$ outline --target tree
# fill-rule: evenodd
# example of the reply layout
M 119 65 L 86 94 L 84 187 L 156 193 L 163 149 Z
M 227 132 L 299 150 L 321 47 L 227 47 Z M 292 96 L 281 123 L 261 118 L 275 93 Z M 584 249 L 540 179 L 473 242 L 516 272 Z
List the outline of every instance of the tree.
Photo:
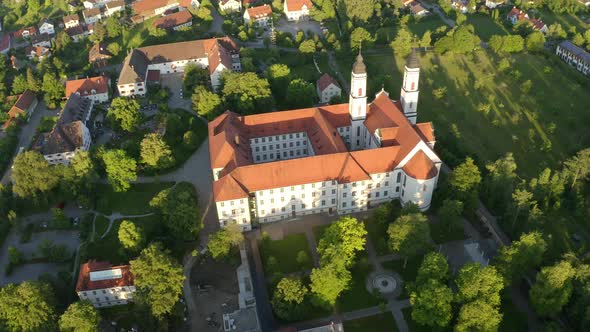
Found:
M 21 263 L 22 259 L 22 253 L 18 251 L 18 249 L 13 246 L 9 246 L 8 249 L 8 255 L 10 264 L 15 265 L 17 265 Z
M 44 99 L 48 107 L 52 109 L 56 108 L 61 99 L 64 97 L 64 87 L 57 79 L 52 73 L 47 72 L 43 77 L 42 91 L 44 92 Z
M 461 307 L 455 328 L 455 332 L 470 332 L 474 331 L 487 332 L 497 332 L 502 319 L 502 315 L 498 310 L 498 309 L 482 300 L 477 300 L 465 304 Z
M 161 191 L 149 202 L 150 206 L 157 209 L 162 216 L 164 221 L 172 236 L 178 239 L 191 240 L 195 238 L 202 227 L 195 190 L 191 183 L 178 183 L 174 188 L 169 188 Z
M 545 42 L 545 36 L 542 32 L 538 31 L 534 31 L 526 37 L 526 48 L 531 52 L 538 52 L 542 50 L 543 50 Z
M 65 332 L 98 332 L 100 328 L 98 328 L 101 318 L 99 312 L 94 307 L 90 301 L 86 300 L 82 300 L 71 304 L 61 316 L 59 320 L 59 330 Z
M 413 43 L 413 37 L 411 33 L 405 28 L 403 28 L 398 31 L 396 36 L 394 40 L 390 44 L 390 46 L 397 55 L 404 57 L 408 56 L 411 52 Z
M 418 287 L 416 291 L 411 292 L 410 297 L 410 302 L 412 306 L 412 319 L 419 324 L 431 327 L 439 326 L 444 327 L 448 325 L 452 317 L 452 308 L 451 303 L 453 299 L 453 293 L 449 287 L 437 280 L 430 279 Z
M 271 90 L 277 99 L 283 99 L 286 94 L 287 87 L 290 81 L 290 68 L 285 64 L 272 64 L 267 70 L 267 77 L 270 83 Z
M 524 39 L 519 35 L 508 35 L 503 37 L 504 41 L 503 44 L 502 49 L 504 52 L 513 53 L 521 52 L 524 48 Z
M 568 159 L 564 163 L 564 170 L 572 182 L 572 188 L 574 187 L 578 179 L 584 180 L 590 176 L 590 148 L 588 148 L 578 152 L 576 155 Z
M 443 282 L 447 281 L 448 275 L 448 271 L 449 267 L 445 256 L 437 252 L 430 252 L 424 256 L 423 260 L 418 270 L 416 280 L 416 284 L 418 285 L 426 283 L 426 281 L 431 279 Z
M 463 204 L 461 201 L 449 199 L 446 199 L 443 203 L 442 207 L 439 210 L 439 216 L 442 223 L 447 225 L 448 232 L 452 230 L 452 229 L 461 228 L 461 215 L 463 211 Z
M 55 169 L 50 166 L 41 154 L 35 151 L 27 151 L 16 156 L 14 160 L 12 173 L 13 187 L 13 192 L 21 198 L 33 198 L 42 193 L 46 193 L 55 188 L 59 182 L 59 177 Z
M 285 320 L 294 320 L 299 318 L 302 310 L 302 304 L 308 292 L 307 287 L 302 283 L 300 279 L 286 277 L 281 279 L 277 285 L 271 300 L 272 306 L 278 317 Z
M 304 54 L 311 54 L 316 52 L 316 44 L 314 40 L 313 39 L 309 39 L 302 42 L 299 47 L 299 51 Z
M 489 41 L 488 44 L 491 49 L 496 53 L 500 53 L 502 51 L 502 47 L 504 40 L 503 36 L 499 35 L 495 35 L 491 36 Z
M 108 52 L 110 52 L 113 56 L 117 56 L 121 51 L 121 47 L 118 42 L 115 42 L 108 44 L 107 47 Z
M 157 38 L 158 37 L 162 37 L 166 35 L 166 30 L 158 27 L 154 25 L 149 25 L 148 28 L 149 35 Z
M 271 110 L 273 106 L 273 101 L 268 80 L 260 78 L 254 73 L 251 72 L 241 73 L 229 71 L 224 71 L 222 75 L 223 83 L 222 91 L 226 103 L 229 108 L 244 114 L 263 113 Z
M 348 286 L 352 278 L 350 272 L 345 267 L 344 263 L 340 258 L 336 258 L 336 260 L 319 268 L 314 268 L 310 276 L 311 282 L 311 291 L 317 296 L 319 300 L 325 304 L 334 305 L 338 297 Z
M 209 120 L 212 120 L 219 115 L 222 110 L 222 100 L 217 94 L 210 91 L 203 86 L 197 86 L 192 94 L 192 100 L 193 110 L 199 115 Z
M 287 94 L 286 98 L 289 108 L 301 108 L 310 107 L 313 105 L 316 98 L 315 89 L 314 85 L 301 79 L 295 79 L 289 83 L 287 90 Z
M 514 181 L 516 177 L 516 172 L 517 166 L 512 153 L 507 153 L 504 157 L 492 163 L 485 165 L 488 172 L 485 181 L 485 195 L 490 205 L 496 210 L 504 212 L 506 209 L 510 200 L 514 185 Z
M 329 19 L 332 19 L 336 17 L 336 11 L 335 9 L 336 5 L 335 0 L 318 0 L 313 2 L 314 4 L 310 11 L 310 16 L 315 20 L 319 22 Z M 283 11 L 282 7 L 283 7 L 282 1 L 278 0 L 273 0 L 273 7 L 276 11 L 281 12 Z
M 473 158 L 467 157 L 464 162 L 457 166 L 450 176 L 449 180 L 449 184 L 456 190 L 463 192 L 469 192 L 473 190 L 477 190 L 479 185 L 481 181 L 481 177 L 479 169 L 474 163 Z
M 56 36 L 55 47 L 58 50 L 64 50 L 71 44 L 72 40 L 72 39 L 68 34 L 68 33 L 64 31 L 60 31 Z
M 94 24 L 93 33 L 90 37 L 91 40 L 96 43 L 101 42 L 106 38 L 107 32 L 104 26 L 101 22 L 98 22 Z
M 450 52 L 461 54 L 472 52 L 480 43 L 480 39 L 474 32 L 474 27 L 471 25 L 461 25 L 450 31 L 436 42 L 434 46 L 436 52 L 442 54 Z
M 350 46 L 351 50 L 358 50 L 360 46 L 364 46 L 370 49 L 376 39 L 365 29 L 361 27 L 357 27 L 357 28 L 353 30 L 350 36 Z
M 504 286 L 502 277 L 493 266 L 482 267 L 479 263 L 470 263 L 465 265 L 461 268 L 455 281 L 458 289 L 456 297 L 459 302 L 466 303 L 477 300 L 480 300 L 493 306 L 496 307 L 500 305 L 500 292 Z
M 110 120 L 114 122 L 123 130 L 129 132 L 133 132 L 140 123 L 141 119 L 140 106 L 138 102 L 134 99 L 129 98 L 125 97 L 119 97 L 112 100 L 111 106 L 108 111 L 107 116 Z
M 459 26 L 466 22 L 467 18 L 467 16 L 462 13 L 458 12 L 457 14 L 456 21 L 456 25 Z
M 373 16 L 375 0 L 343 0 L 341 7 L 342 7 L 341 14 L 348 17 L 351 20 L 358 20 L 362 22 L 366 22 Z
M 213 258 L 216 259 L 227 257 L 230 252 L 231 248 L 238 245 L 242 242 L 243 238 L 241 231 L 240 226 L 234 223 L 229 224 L 229 225 L 210 236 L 207 246 Z
M 431 33 L 431 31 L 430 30 L 426 30 L 419 42 L 419 46 L 422 47 L 427 48 L 425 47 L 430 47 L 432 42 Z
M 582 47 L 585 43 L 586 42 L 582 34 L 581 33 L 577 33 L 573 36 L 572 41 L 575 45 Z
M 547 37 L 551 39 L 563 39 L 567 38 L 567 34 L 566 32 L 559 23 L 549 24 L 546 34 Z
M 570 262 L 566 261 L 562 261 L 552 266 L 545 267 L 538 273 L 536 282 L 529 291 L 531 303 L 537 313 L 544 316 L 552 316 L 557 315 L 568 302 L 573 290 L 573 286 L 572 281 L 576 272 Z
M 500 249 L 498 254 L 495 258 L 495 265 L 500 273 L 504 278 L 506 285 L 516 281 L 520 278 L 524 277 L 526 273 L 539 266 L 543 260 L 543 256 L 547 249 L 547 244 L 543 238 L 541 233 L 537 232 L 530 232 L 532 233 L 522 234 L 519 240 L 514 242 L 509 246 L 505 246 Z
M 343 260 L 346 266 L 352 264 L 356 252 L 364 250 L 367 232 L 363 223 L 352 217 L 341 217 L 338 221 L 330 225 L 325 231 L 319 242 L 317 249 L 320 256 L 320 265 L 325 265 L 339 258 Z
M 15 75 L 12 85 L 12 93 L 15 94 L 20 94 L 22 93 L 28 88 L 28 84 L 26 79 L 24 75 L 20 74 L 16 76 Z
M 417 254 L 428 246 L 430 241 L 430 228 L 427 220 L 425 216 L 419 213 L 412 213 L 414 214 L 403 215 L 397 218 L 394 223 L 390 224 L 387 231 L 389 238 L 389 245 L 392 250 L 399 253 L 404 256 L 404 269 L 408 258 Z
M 31 91 L 35 92 L 39 92 L 41 88 L 40 87 L 41 83 L 39 81 L 35 76 L 32 69 L 28 66 L 26 75 L 27 79 L 28 87 Z
M 532 200 L 533 194 L 526 190 L 516 189 L 512 195 L 513 204 L 515 209 L 513 222 L 511 223 L 513 228 L 518 217 L 520 212 L 524 209 L 529 210 L 530 206 L 536 204 L 536 202 Z
M 183 90 L 188 94 L 192 93 L 198 86 L 202 86 L 206 88 L 210 86 L 210 78 L 208 70 L 200 67 L 195 64 L 190 64 L 185 67 L 183 83 Z
M 9 284 L 0 289 L 0 319 L 3 323 L 3 327 L 10 331 L 47 331 L 54 330 L 56 315 L 54 305 L 53 291 L 48 284 L 37 282 L 26 281 L 18 285 Z
M 106 19 L 105 23 L 106 27 L 106 31 L 109 38 L 113 38 L 117 37 L 121 34 L 122 30 L 122 26 L 116 16 L 110 16 Z
M 130 187 L 129 182 L 137 180 L 137 174 L 136 172 L 137 168 L 136 161 L 132 158 L 128 156 L 124 150 L 114 149 L 115 150 L 110 150 L 104 153 L 102 157 L 104 163 L 108 181 L 116 192 L 122 192 L 127 191 Z
M 173 164 L 174 160 L 171 149 L 165 141 L 162 136 L 156 133 L 148 133 L 143 139 L 140 144 L 140 150 L 141 163 L 148 165 L 149 167 L 162 169 L 168 167 Z
M 168 251 L 162 249 L 162 246 L 158 243 L 153 243 L 142 251 L 137 259 L 130 261 L 131 271 L 134 276 L 139 299 L 148 304 L 153 315 L 160 318 L 171 312 L 182 293 L 183 282 L 185 278 L 183 274 L 182 266 L 178 263 L 170 256 Z
M 127 220 L 123 220 L 119 226 L 118 235 L 119 241 L 123 247 L 129 250 L 134 251 L 138 250 L 144 242 L 144 238 L 143 231 L 140 226 L 137 225 L 131 221 Z

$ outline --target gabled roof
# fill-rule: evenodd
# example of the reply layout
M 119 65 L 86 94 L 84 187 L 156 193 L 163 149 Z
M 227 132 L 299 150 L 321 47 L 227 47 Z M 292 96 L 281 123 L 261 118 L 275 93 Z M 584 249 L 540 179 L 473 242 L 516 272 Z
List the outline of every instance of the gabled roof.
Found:
M 524 19 L 528 19 L 529 17 L 527 13 L 521 10 L 516 7 L 513 7 L 511 11 L 507 14 L 507 17 L 511 18 L 514 17 L 519 21 Z
M 145 14 L 152 14 L 156 9 L 160 8 L 165 7 L 172 4 L 178 3 L 178 0 L 143 0 L 139 1 L 132 2 L 132 8 L 135 13 L 140 15 Z
M 31 106 L 36 98 L 36 96 L 32 91 L 27 89 L 20 95 L 18 97 L 15 104 L 12 106 L 8 113 L 11 117 L 15 117 L 19 114 L 26 112 L 29 107 Z
M 286 5 L 286 9 L 289 11 L 298 11 L 302 10 L 304 4 L 310 11 L 313 6 L 313 4 L 311 0 L 287 0 L 285 1 Z
M 261 6 L 251 7 L 246 10 L 246 11 L 251 19 L 254 19 L 266 17 L 271 15 L 272 13 L 272 7 L 267 4 L 265 4 Z
M 132 286 L 134 285 L 134 277 L 131 272 L 130 265 L 126 265 L 114 266 L 108 262 L 91 260 L 81 265 L 76 287 L 76 292 L 103 289 L 107 289 L 115 287 Z M 89 273 L 93 272 L 115 270 L 120 269 L 120 278 L 116 278 L 103 280 L 98 280 L 92 281 Z
M 102 14 L 99 8 L 90 8 L 92 9 L 87 9 L 83 11 L 83 14 L 84 18 L 94 17 Z
M 179 11 L 175 13 L 161 17 L 157 19 L 153 22 L 153 26 L 163 29 L 173 28 L 174 27 L 185 24 L 192 21 L 192 17 L 191 13 L 187 10 L 182 10 L 184 11 Z
M 37 28 L 33 26 L 31 27 L 23 28 L 13 32 L 13 37 L 18 38 L 22 38 L 23 36 L 23 34 L 26 30 L 31 35 L 37 34 Z
M 333 83 L 336 87 L 340 88 L 340 87 L 337 81 L 331 76 L 327 73 L 324 73 L 316 82 L 318 89 L 322 92 L 329 86 Z
M 86 79 L 70 80 L 66 81 L 65 90 L 65 94 L 68 98 L 72 94 L 78 93 L 82 97 L 86 96 L 91 95 L 93 90 L 94 90 L 96 94 L 108 93 L 108 78 L 104 76 L 96 76 L 98 77 L 84 78 Z
M 122 0 L 115 0 L 106 3 L 106 7 L 109 9 L 111 9 L 119 7 L 123 7 L 125 6 L 125 2 Z
M 420 149 L 403 167 L 404 172 L 409 176 L 415 179 L 424 180 L 430 179 L 436 177 L 438 173 L 438 170 L 432 160 Z
M 434 129 L 431 122 L 426 122 L 428 123 L 419 123 L 414 126 L 417 132 L 420 136 L 425 142 L 431 142 L 435 141 Z
M 71 21 L 79 21 L 80 19 L 78 14 L 72 14 L 63 17 L 63 22 L 66 23 L 70 22 Z
M 578 57 L 584 61 L 590 64 L 590 53 L 574 44 L 571 41 L 567 40 L 562 42 L 558 46 L 565 50 L 566 50 L 573 54 L 573 55 Z

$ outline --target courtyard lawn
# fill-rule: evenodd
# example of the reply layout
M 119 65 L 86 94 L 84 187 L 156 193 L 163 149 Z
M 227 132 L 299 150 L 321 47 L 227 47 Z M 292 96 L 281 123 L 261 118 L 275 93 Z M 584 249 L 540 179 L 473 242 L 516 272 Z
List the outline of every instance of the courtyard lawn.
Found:
M 97 197 L 95 210 L 108 216 L 114 212 L 119 212 L 125 215 L 129 215 L 144 214 L 152 212 L 149 202 L 154 196 L 162 190 L 170 187 L 175 184 L 171 182 L 157 183 L 133 184 L 129 190 L 125 192 L 114 192 L 111 186 L 107 184 L 98 185 L 96 192 Z
M 110 220 L 105 217 L 101 215 L 97 215 L 95 221 L 95 233 L 94 237 L 95 239 L 99 239 L 105 232 L 108 228 L 109 223 L 110 225 Z
M 348 289 L 342 293 L 338 299 L 338 311 L 342 313 L 375 306 L 380 303 L 380 297 L 368 292 L 366 286 L 367 276 L 372 271 L 372 267 L 368 263 L 366 259 L 362 259 L 362 261 L 359 261 L 351 268 L 352 280 L 348 287 Z
M 483 41 L 488 41 L 492 35 L 505 35 L 510 33 L 501 23 L 494 20 L 488 15 L 480 14 L 473 14 L 471 15 L 467 15 L 467 24 L 471 24 L 475 27 L 475 32 Z
M 590 81 L 551 54 L 516 54 L 511 57 L 512 64 L 505 74 L 497 71 L 499 59 L 487 51 L 481 50 L 472 55 L 439 55 L 430 53 L 420 56 L 421 70 L 419 113 L 418 122 L 432 121 L 437 135 L 437 145 L 444 161 L 452 166 L 456 165 L 464 155 L 472 155 L 481 166 L 497 159 L 509 152 L 513 153 L 517 163 L 519 175 L 528 178 L 535 176 L 546 167 L 556 167 L 563 160 L 590 144 L 590 136 L 586 124 L 590 122 L 590 96 L 587 92 L 590 87 Z M 393 58 L 391 51 L 364 54 L 368 72 L 369 95 L 374 95 L 383 86 L 393 99 L 398 99 L 403 76 L 402 72 L 405 61 L 402 57 Z M 340 68 L 344 71 L 349 72 L 353 57 L 341 59 Z M 435 89 L 446 89 L 442 98 L 438 99 L 432 94 Z M 527 80 L 531 80 L 531 90 L 523 92 L 522 86 Z M 489 112 L 483 109 L 489 105 Z
M 274 257 L 277 261 L 279 271 L 285 274 L 291 273 L 304 270 L 310 270 L 313 266 L 313 260 L 308 248 L 307 240 L 304 233 L 299 234 L 293 234 L 285 237 L 281 240 L 262 239 L 259 243 L 260 251 L 262 260 L 265 267 L 265 272 L 269 273 L 267 262 L 270 257 Z M 305 252 L 309 258 L 308 262 L 303 266 L 296 261 L 297 255 L 301 251 Z
M 346 331 L 349 332 L 393 332 L 398 331 L 393 315 L 389 312 L 385 312 L 380 314 L 366 317 L 358 319 L 343 322 L 345 332 Z
M 416 256 L 408 259 L 406 267 L 404 269 L 404 260 L 402 259 L 384 262 L 382 264 L 383 268 L 397 272 L 401 277 L 404 283 L 404 288 L 399 298 L 403 299 L 408 297 L 409 295 L 406 289 L 407 282 L 413 282 L 416 280 L 417 272 L 419 268 L 422 261 L 422 256 Z

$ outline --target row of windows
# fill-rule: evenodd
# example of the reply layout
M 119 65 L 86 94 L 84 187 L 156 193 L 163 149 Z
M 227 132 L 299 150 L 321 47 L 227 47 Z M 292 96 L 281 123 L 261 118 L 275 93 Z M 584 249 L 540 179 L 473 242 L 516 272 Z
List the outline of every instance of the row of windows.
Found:
M 295 146 L 293 141 L 289 143 L 289 147 L 293 147 L 296 146 L 298 147 L 303 143 L 302 145 L 307 145 L 307 140 L 302 140 L 304 141 L 296 141 L 295 144 L 296 142 Z M 281 147 L 280 144 L 276 144 L 274 147 L 271 143 L 271 145 L 268 145 L 268 149 L 272 151 L 275 146 L 278 151 Z M 256 146 L 255 149 L 256 152 L 260 152 L 261 148 L 260 146 Z M 267 146 L 265 145 L 263 146 L 262 147 L 262 151 L 266 151 L 267 150 Z M 283 148 L 287 148 L 287 143 L 283 143 Z
M 270 212 L 271 214 L 275 214 L 277 212 L 277 208 L 272 208 Z M 317 202 L 312 202 L 312 208 L 314 208 L 318 206 Z M 322 200 L 321 202 L 321 206 L 325 206 L 326 204 L 326 200 Z M 306 204 L 302 203 L 301 205 L 301 209 L 305 209 L 307 206 Z M 332 199 L 331 202 L 332 206 L 336 204 L 336 199 Z M 296 205 L 291 205 L 291 210 L 294 211 L 296 210 Z M 282 212 L 286 212 L 286 207 L 281 207 L 280 210 Z M 265 215 L 266 210 L 262 210 L 260 211 L 261 215 Z
M 268 137 L 268 142 L 272 142 L 273 140 L 273 136 L 276 141 L 277 141 L 281 139 L 286 140 L 288 136 L 289 139 L 306 137 L 306 132 L 301 132 L 303 133 L 287 134 L 279 135 L 257 138 L 254 139 L 254 143 L 259 143 L 259 139 L 261 143 L 265 143 L 266 142 Z
M 336 181 L 334 180 L 330 181 L 326 181 L 318 183 L 321 187 L 324 187 L 331 183 L 331 185 L 336 185 Z M 316 188 L 316 183 L 312 183 L 310 184 L 311 188 Z M 259 191 L 258 194 L 259 196 L 263 196 L 264 192 L 265 191 Z M 305 183 L 304 185 L 300 185 L 300 189 L 303 189 L 303 191 L 306 187 Z M 270 189 L 269 192 L 271 195 L 274 194 L 274 189 Z M 295 186 L 291 186 L 290 189 L 291 191 L 295 191 Z M 279 188 L 280 192 L 283 193 L 285 190 L 285 188 Z M 334 189 L 333 192 L 334 193 L 335 193 Z
M 304 149 L 300 150 L 296 150 L 292 150 L 287 152 L 287 151 L 283 151 L 283 158 L 285 158 L 304 155 L 302 156 L 307 156 L 308 153 L 308 149 Z M 267 160 L 269 159 L 274 161 L 275 155 L 274 153 L 270 153 L 269 155 L 265 154 L 263 154 L 261 159 L 261 155 L 257 155 L 256 157 L 256 161 Z M 280 153 L 276 153 L 276 158 L 281 158 Z
M 231 201 L 230 202 L 230 206 L 234 206 L 235 201 L 233 200 Z M 240 199 L 239 202 L 240 205 L 243 204 L 243 199 Z M 224 207 L 225 203 L 224 205 L 224 202 L 221 202 L 220 205 L 222 207 Z
M 271 205 L 275 203 L 275 199 L 271 197 L 270 201 Z M 312 192 L 311 197 L 316 197 L 317 192 Z M 264 200 L 261 199 L 259 202 L 260 205 L 264 205 Z M 291 195 L 291 200 L 296 200 L 296 199 L 295 195 Z M 283 202 L 285 201 L 285 197 L 281 197 L 279 201 Z M 326 195 L 326 190 L 323 190 L 321 195 L 324 196 Z M 305 193 L 304 193 L 302 194 L 301 195 L 301 199 L 305 199 Z M 336 194 L 336 190 L 334 189 L 332 189 L 332 194 Z

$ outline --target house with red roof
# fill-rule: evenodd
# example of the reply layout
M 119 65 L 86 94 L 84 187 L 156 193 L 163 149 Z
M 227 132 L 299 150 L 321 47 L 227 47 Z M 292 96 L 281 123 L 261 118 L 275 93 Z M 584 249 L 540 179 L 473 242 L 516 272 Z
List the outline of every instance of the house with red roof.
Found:
M 13 32 L 13 37 L 16 38 L 28 38 L 32 36 L 37 34 L 38 32 L 36 27 L 32 26 L 33 27 L 29 27 L 17 30 L 18 31 Z
M 367 70 L 360 52 L 352 68 L 349 103 L 244 116 L 227 111 L 208 124 L 210 160 L 213 178 L 213 195 L 221 228 L 234 222 L 246 231 L 251 229 L 253 223 L 265 223 L 296 218 L 304 215 L 320 213 L 345 214 L 367 210 L 382 203 L 397 199 L 404 205 L 410 203 L 416 204 L 423 211 L 430 207 L 442 162 L 433 150 L 435 142 L 434 130 L 431 123 L 416 123 L 420 66 L 414 51 L 406 62 L 403 82 L 399 100 L 392 100 L 385 90 L 380 91 L 372 102 L 368 102 L 367 89 Z
M 110 262 L 91 260 L 80 266 L 80 270 L 76 286 L 76 292 L 81 300 L 88 300 L 97 308 L 107 307 L 126 304 L 133 301 L 133 297 L 136 290 L 134 283 L 134 277 L 131 272 L 130 265 L 125 265 L 113 266 Z
M 329 103 L 331 99 L 337 96 L 341 96 L 341 88 L 338 83 L 333 77 L 326 73 L 324 73 L 316 83 L 317 92 L 319 97 L 320 103 Z
M 163 29 L 167 29 L 178 30 L 188 27 L 192 26 L 192 21 L 193 17 L 191 13 L 187 10 L 183 10 L 158 18 L 153 22 L 153 26 Z
M 304 20 L 309 18 L 309 13 L 313 5 L 312 0 L 284 0 L 284 12 L 286 16 L 289 21 L 295 21 Z
M 244 21 L 246 25 L 251 22 L 256 24 L 260 26 L 267 26 L 271 18 L 272 14 L 272 8 L 267 4 L 261 5 L 263 6 L 250 7 L 246 9 L 243 15 Z
M 507 15 L 507 20 L 511 22 L 512 25 L 516 25 L 519 21 L 525 20 L 528 21 L 529 17 L 527 13 L 521 10 L 516 7 L 513 7 L 509 13 Z
M 109 101 L 109 93 L 108 89 L 110 82 L 110 78 L 103 76 L 97 76 L 83 79 L 71 80 L 66 81 L 65 90 L 65 96 L 68 97 L 72 94 L 76 94 L 84 98 L 92 100 L 96 103 L 103 103 Z
M 21 117 L 28 119 L 34 112 L 38 104 L 38 100 L 35 94 L 31 91 L 27 89 L 22 94 L 15 96 L 10 96 L 6 98 L 5 103 L 9 105 L 13 104 L 9 111 L 7 112 L 9 116 L 9 120 L 5 122 L 2 128 L 4 130 L 9 126 L 13 119 Z
M 25 49 L 25 53 L 27 57 L 31 60 L 36 58 L 40 61 L 47 57 L 51 56 L 51 53 L 49 48 L 44 46 L 30 46 L 26 48 Z

